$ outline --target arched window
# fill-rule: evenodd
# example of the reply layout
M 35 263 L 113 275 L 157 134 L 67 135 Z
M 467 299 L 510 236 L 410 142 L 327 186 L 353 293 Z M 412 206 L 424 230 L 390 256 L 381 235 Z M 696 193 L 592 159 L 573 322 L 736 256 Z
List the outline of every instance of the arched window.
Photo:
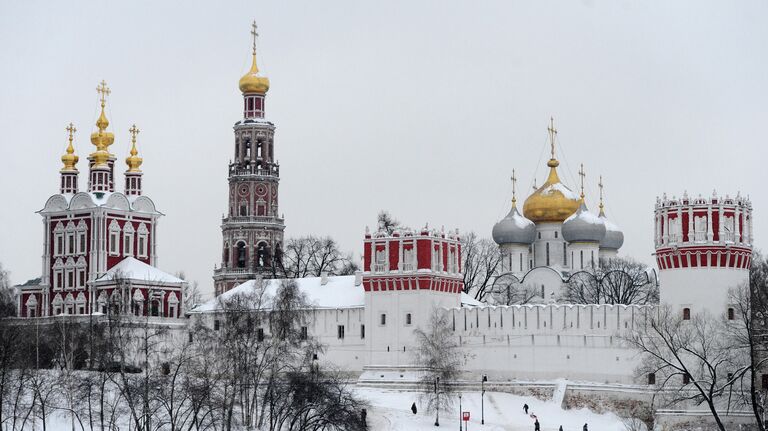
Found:
M 248 214 L 248 209 L 247 202 L 245 201 L 241 201 L 240 204 L 239 216 L 247 216 Z
M 150 312 L 152 317 L 157 317 L 161 316 L 161 312 L 162 308 L 160 301 L 161 300 L 156 299 L 151 301 L 150 308 Z
M 225 267 L 229 267 L 230 263 L 229 259 L 230 255 L 229 244 L 225 242 L 224 246 L 223 257 L 223 262 Z
M 683 309 L 683 320 L 690 320 L 690 308 L 686 308 L 688 307 L 684 308 Z
M 550 244 L 548 243 L 546 243 L 546 266 L 550 266 Z
M 247 256 L 246 246 L 244 242 L 239 242 L 236 247 L 236 264 L 238 268 L 245 268 L 246 264 Z
M 563 266 L 566 267 L 567 267 L 567 244 L 565 243 L 563 243 Z
M 649 373 L 648 376 L 648 384 L 651 385 L 655 385 L 656 383 L 656 378 L 655 373 Z
M 727 314 L 728 320 L 735 320 L 735 312 L 734 308 L 730 307 L 729 307 L 727 311 Z

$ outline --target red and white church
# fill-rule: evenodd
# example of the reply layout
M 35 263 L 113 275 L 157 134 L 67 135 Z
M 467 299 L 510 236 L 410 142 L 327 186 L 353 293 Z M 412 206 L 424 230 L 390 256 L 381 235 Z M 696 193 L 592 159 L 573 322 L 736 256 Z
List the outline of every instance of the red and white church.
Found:
M 71 315 L 103 314 L 117 312 L 156 318 L 181 318 L 185 281 L 156 268 L 158 219 L 162 216 L 151 199 L 142 194 L 142 161 L 136 147 L 137 127 L 131 127 L 131 148 L 126 161 L 123 192 L 116 191 L 115 156 L 109 150 L 115 139 L 114 133 L 108 131 L 109 123 L 105 111 L 107 97 L 111 92 L 103 80 L 97 88 L 100 98 L 101 111 L 90 139 L 96 149 L 88 157 L 87 189 L 80 192 L 78 162 L 73 143 L 76 130 L 72 124 L 67 127 L 69 143 L 63 156 L 59 192 L 48 199 L 43 209 L 38 212 L 43 218 L 43 243 L 42 274 L 39 284 L 19 286 L 18 316 L 26 318 Z

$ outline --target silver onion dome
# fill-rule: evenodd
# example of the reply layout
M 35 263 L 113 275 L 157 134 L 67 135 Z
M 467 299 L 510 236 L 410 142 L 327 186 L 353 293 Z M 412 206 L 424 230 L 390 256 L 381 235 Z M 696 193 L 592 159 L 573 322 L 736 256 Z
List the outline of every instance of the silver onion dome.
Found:
M 583 201 L 582 201 L 577 212 L 564 221 L 562 228 L 562 236 L 568 242 L 601 242 L 604 238 L 606 234 L 606 227 L 602 219 L 588 211 Z
M 624 239 L 623 233 L 618 226 L 613 223 L 606 217 L 605 213 L 602 209 L 599 216 L 606 228 L 606 233 L 604 237 L 600 242 L 600 248 L 613 249 L 618 250 L 623 245 Z
M 494 225 L 492 232 L 493 239 L 498 245 L 509 244 L 521 244 L 530 245 L 535 241 L 536 229 L 534 223 L 519 213 L 514 204 L 509 213 L 501 220 Z

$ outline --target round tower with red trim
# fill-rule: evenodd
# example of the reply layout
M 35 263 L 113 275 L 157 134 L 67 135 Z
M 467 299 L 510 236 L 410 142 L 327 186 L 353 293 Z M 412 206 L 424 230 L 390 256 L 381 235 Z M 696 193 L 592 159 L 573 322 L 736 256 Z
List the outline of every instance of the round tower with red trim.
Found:
M 716 316 L 727 312 L 730 307 L 729 290 L 748 282 L 753 242 L 752 217 L 752 206 L 749 200 L 738 195 L 734 198 L 718 196 L 714 191 L 710 198 L 691 198 L 686 193 L 680 198 L 665 196 L 657 201 L 655 207 L 655 256 L 659 270 L 661 302 L 683 309 L 684 318 L 690 318 L 691 313 L 707 310 Z

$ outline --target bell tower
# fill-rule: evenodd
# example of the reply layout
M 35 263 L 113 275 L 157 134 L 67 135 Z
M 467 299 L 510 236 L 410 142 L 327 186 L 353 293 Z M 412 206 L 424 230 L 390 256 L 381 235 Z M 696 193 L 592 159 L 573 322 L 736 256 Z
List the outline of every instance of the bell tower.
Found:
M 283 218 L 278 215 L 279 164 L 275 161 L 274 142 L 275 125 L 265 118 L 265 98 L 270 86 L 268 77 L 260 76 L 256 56 L 257 27 L 254 21 L 251 33 L 253 40 L 251 69 L 239 80 L 239 88 L 243 96 L 243 118 L 234 125 L 235 142 L 233 159 L 228 167 L 229 199 L 228 210 L 222 221 L 222 253 L 220 266 L 214 270 L 215 294 L 220 294 L 243 282 L 257 277 L 274 278 L 282 275 L 282 256 L 283 234 L 285 227 Z

